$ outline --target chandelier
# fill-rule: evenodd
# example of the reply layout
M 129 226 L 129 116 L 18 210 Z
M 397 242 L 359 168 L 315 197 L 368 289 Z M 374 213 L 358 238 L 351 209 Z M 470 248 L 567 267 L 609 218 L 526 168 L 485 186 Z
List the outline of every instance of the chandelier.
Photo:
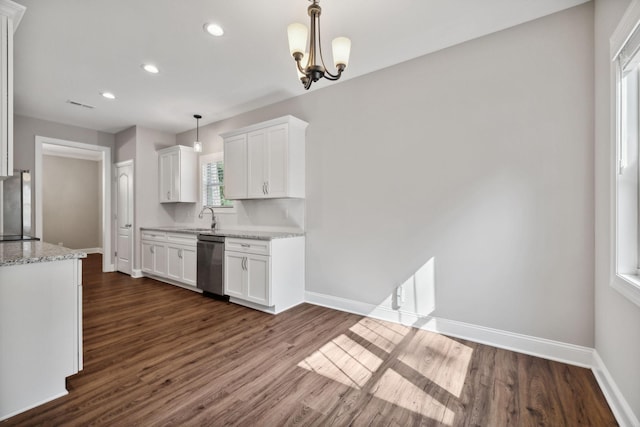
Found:
M 310 39 L 307 46 L 307 37 L 309 30 L 304 24 L 296 23 L 288 25 L 288 36 L 290 51 L 296 62 L 299 77 L 306 90 L 310 89 L 311 84 L 324 77 L 329 80 L 338 80 L 344 70 L 347 66 L 351 47 L 351 40 L 345 37 L 341 37 L 335 38 L 332 42 L 332 47 L 334 63 L 337 70 L 335 74 L 328 71 L 324 63 L 320 38 L 320 22 L 321 8 L 318 3 L 318 0 L 309 0 L 313 2 L 308 8 L 308 13 L 310 17 Z

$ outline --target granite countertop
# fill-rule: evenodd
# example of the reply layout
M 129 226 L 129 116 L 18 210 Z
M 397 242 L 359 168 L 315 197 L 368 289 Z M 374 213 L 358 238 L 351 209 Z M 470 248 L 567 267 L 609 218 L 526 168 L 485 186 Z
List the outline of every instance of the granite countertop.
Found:
M 6 266 L 35 263 L 64 260 L 69 259 L 86 258 L 86 253 L 76 250 L 69 249 L 61 246 L 39 241 L 18 241 L 14 242 L 4 242 L 0 243 L 0 266 Z
M 289 238 L 293 237 L 304 236 L 304 232 L 288 231 L 272 231 L 250 230 L 234 229 L 216 230 L 213 233 L 210 229 L 204 228 L 200 228 L 180 226 L 165 226 L 163 227 L 141 227 L 142 230 L 148 230 L 183 233 L 190 234 L 196 234 L 214 235 L 228 237 L 242 238 L 264 240 L 269 240 L 283 238 Z

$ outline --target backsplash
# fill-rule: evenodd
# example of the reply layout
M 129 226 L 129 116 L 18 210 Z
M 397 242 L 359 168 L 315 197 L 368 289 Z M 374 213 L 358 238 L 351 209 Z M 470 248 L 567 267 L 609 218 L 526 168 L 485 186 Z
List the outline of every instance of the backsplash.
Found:
M 219 229 L 234 227 L 277 229 L 305 229 L 305 199 L 262 199 L 260 200 L 251 200 L 235 201 L 235 207 L 227 213 L 217 209 L 216 216 Z M 174 220 L 176 224 L 200 227 L 210 226 L 211 216 L 207 211 L 202 219 L 197 218 L 201 208 L 200 204 L 189 204 L 175 203 Z

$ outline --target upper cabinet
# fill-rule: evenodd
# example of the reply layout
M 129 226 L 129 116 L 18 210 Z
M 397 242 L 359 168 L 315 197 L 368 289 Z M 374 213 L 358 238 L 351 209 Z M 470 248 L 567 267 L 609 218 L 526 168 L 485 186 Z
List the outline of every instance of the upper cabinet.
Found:
M 159 189 L 159 198 L 161 203 L 185 202 L 189 203 L 193 203 L 197 202 L 198 193 L 197 170 L 197 156 L 192 147 L 176 145 L 158 151 Z
M 305 131 L 308 124 L 292 115 L 279 118 L 222 134 L 224 139 L 225 187 L 225 196 L 229 199 L 292 198 L 305 198 Z
M 0 177 L 4 177 L 11 176 L 13 172 L 13 34 L 19 23 L 26 9 L 25 7 L 9 0 L 0 0 Z

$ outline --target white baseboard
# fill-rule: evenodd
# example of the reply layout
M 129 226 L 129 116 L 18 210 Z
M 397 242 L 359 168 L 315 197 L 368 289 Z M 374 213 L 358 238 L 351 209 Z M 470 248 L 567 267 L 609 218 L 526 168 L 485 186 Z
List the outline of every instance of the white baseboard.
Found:
M 140 269 L 132 269 L 131 277 L 134 278 L 140 278 L 145 277 Z
M 496 347 L 583 367 L 592 368 L 592 359 L 593 348 L 585 347 L 491 328 L 430 316 L 421 316 L 414 313 L 406 312 L 346 299 L 307 291 L 305 297 L 307 302 L 313 304 L 370 317 L 416 327 L 423 329 Z
M 640 426 L 640 420 L 636 417 L 628 403 L 620 391 L 601 358 L 596 350 L 593 351 L 593 362 L 592 370 L 597 381 L 616 419 L 621 427 L 633 427 Z

